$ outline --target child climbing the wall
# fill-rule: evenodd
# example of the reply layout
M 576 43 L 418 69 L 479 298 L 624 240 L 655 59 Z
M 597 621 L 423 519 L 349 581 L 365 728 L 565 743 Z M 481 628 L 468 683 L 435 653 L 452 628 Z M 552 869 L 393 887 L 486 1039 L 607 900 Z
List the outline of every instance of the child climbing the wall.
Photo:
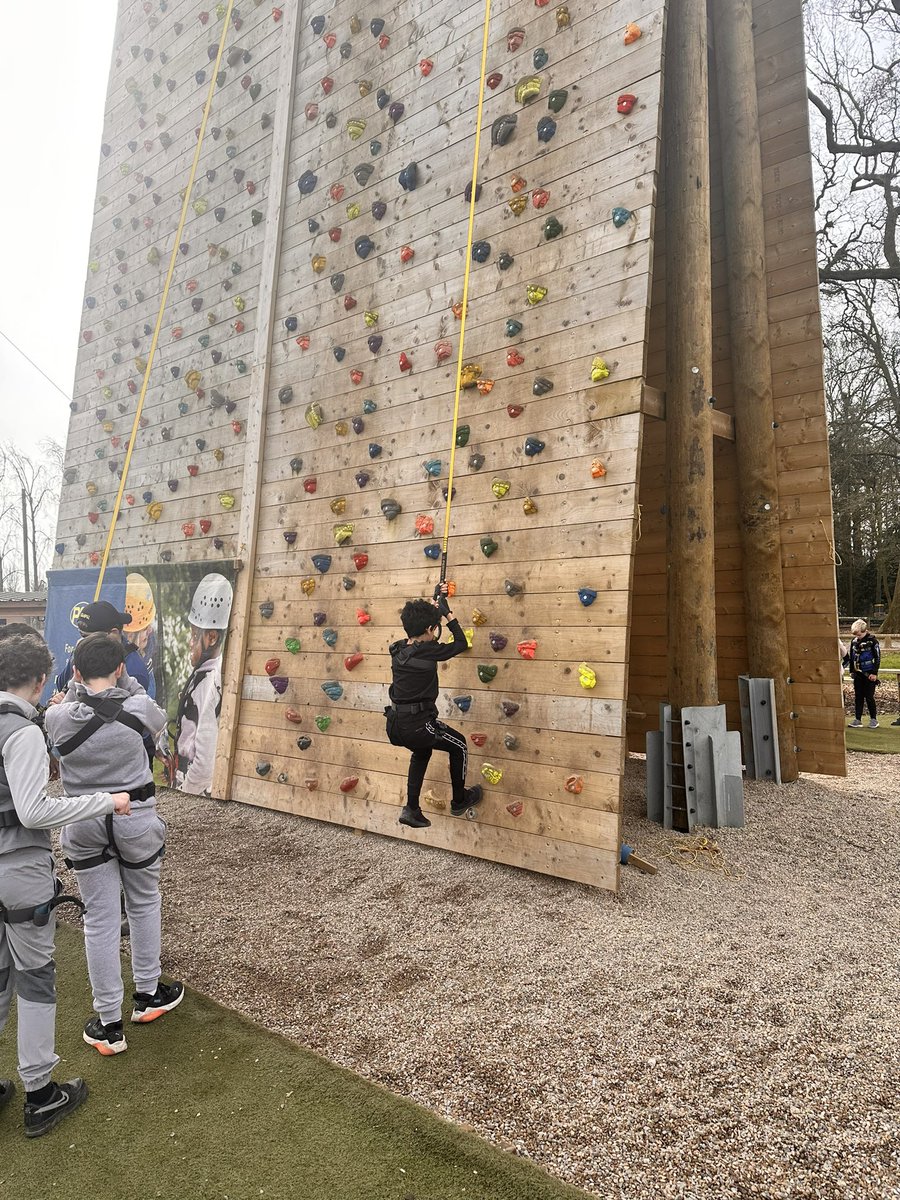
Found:
M 177 759 L 176 786 L 185 793 L 209 795 L 211 790 L 222 698 L 222 658 L 234 591 L 229 581 L 219 573 L 210 573 L 201 580 L 194 593 L 189 612 L 191 673 L 180 696 L 176 720 L 175 748 Z
M 122 1022 L 123 986 L 120 955 L 120 889 L 124 891 L 130 934 L 134 985 L 132 1023 L 149 1023 L 178 1006 L 184 995 L 181 982 L 165 983 L 160 980 L 160 860 L 164 853 L 165 826 L 155 810 L 155 787 L 141 738 L 146 730 L 154 739 L 166 728 L 166 714 L 143 691 L 130 694 L 118 686 L 123 673 L 125 654 L 121 641 L 102 633 L 87 636 L 77 644 L 73 657 L 76 698 L 48 709 L 46 728 L 60 763 L 61 780 L 67 794 L 81 792 L 89 779 L 92 787 L 114 786 L 128 793 L 132 805 L 129 816 L 95 818 L 66 830 L 61 840 L 68 862 L 74 868 L 86 907 L 84 919 L 86 953 L 96 1015 L 85 1024 L 83 1040 L 104 1055 L 115 1055 L 127 1049 Z
M 59 1060 L 55 1052 L 56 970 L 54 961 L 55 909 L 62 902 L 78 903 L 62 896 L 54 868 L 49 830 L 74 822 L 128 814 L 131 800 L 125 791 L 54 797 L 47 796 L 48 760 L 45 739 L 35 721 L 36 704 L 53 664 L 47 644 L 33 629 L 14 637 L 8 628 L 0 639 L 0 1032 L 6 1023 L 14 991 L 17 997 L 18 1069 L 25 1091 L 24 1125 L 27 1138 L 45 1135 L 85 1101 L 88 1087 L 80 1077 L 57 1084 L 51 1075 Z M 12 1100 L 15 1090 L 12 1079 L 0 1079 L 0 1110 Z
M 392 681 L 389 691 L 391 704 L 385 708 L 387 736 L 391 744 L 409 749 L 412 753 L 408 774 L 407 802 L 399 815 L 399 823 L 415 828 L 428 828 L 431 823 L 423 814 L 420 805 L 420 793 L 432 751 L 438 750 L 448 754 L 452 790 L 451 815 L 462 816 L 482 799 L 482 787 L 466 788 L 467 746 L 463 735 L 437 719 L 438 676 L 437 665 L 469 649 L 465 634 L 447 603 L 448 584 L 441 584 L 439 606 L 422 599 L 408 601 L 399 615 L 407 637 L 390 645 Z M 452 644 L 440 644 L 442 613 L 453 638 Z

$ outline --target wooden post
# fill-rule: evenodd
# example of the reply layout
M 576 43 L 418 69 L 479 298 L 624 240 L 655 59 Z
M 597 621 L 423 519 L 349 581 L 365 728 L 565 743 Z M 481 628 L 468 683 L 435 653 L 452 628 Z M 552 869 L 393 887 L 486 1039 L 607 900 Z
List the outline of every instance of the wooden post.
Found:
M 666 285 L 666 416 L 669 702 L 677 709 L 687 705 L 712 706 L 718 700 L 715 613 L 713 439 L 709 400 L 712 372 L 712 340 L 707 0 L 671 0 L 667 22 L 664 96 L 665 121 Z
M 718 101 L 721 132 L 721 162 L 726 240 L 735 433 L 749 669 L 752 676 L 773 678 L 774 685 L 782 780 L 795 780 L 798 772 L 789 683 L 790 669 L 782 572 L 768 306 L 762 175 L 751 0 L 712 0 Z
M 238 557 L 244 565 L 237 578 L 226 653 L 226 673 L 219 724 L 216 760 L 211 791 L 214 797 L 227 798 L 230 792 L 250 618 L 250 606 L 254 576 L 266 424 L 266 406 L 269 387 L 270 357 L 283 229 L 300 27 L 299 4 L 285 7 L 283 37 L 277 87 L 278 104 L 274 122 L 266 236 L 261 264 L 255 356 L 249 399 L 238 545 Z

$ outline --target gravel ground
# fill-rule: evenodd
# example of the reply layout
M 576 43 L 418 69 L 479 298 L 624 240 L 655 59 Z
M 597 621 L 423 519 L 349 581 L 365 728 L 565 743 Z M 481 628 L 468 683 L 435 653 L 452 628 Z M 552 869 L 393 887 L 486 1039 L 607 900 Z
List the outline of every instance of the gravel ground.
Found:
M 722 853 L 691 856 L 671 848 L 680 840 L 643 820 L 643 761 L 628 763 L 625 839 L 661 865 L 656 877 L 623 869 L 620 897 L 481 861 L 239 805 L 168 795 L 161 802 L 171 830 L 164 874 L 164 964 L 172 974 L 262 1023 L 603 1197 L 637 1200 L 644 1197 L 887 1200 L 900 1196 L 900 985 L 898 981 L 900 770 L 896 756 L 853 756 L 848 780 L 808 775 L 795 785 L 747 784 L 747 828 L 714 833 Z M 731 873 L 704 869 L 707 860 L 727 864 Z

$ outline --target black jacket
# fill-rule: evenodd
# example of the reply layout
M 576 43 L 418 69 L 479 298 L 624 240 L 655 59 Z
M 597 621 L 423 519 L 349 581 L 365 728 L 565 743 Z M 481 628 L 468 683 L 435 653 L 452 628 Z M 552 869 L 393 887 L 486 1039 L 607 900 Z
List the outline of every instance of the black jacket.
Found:
M 453 643 L 426 642 L 410 644 L 404 639 L 393 643 L 390 647 L 392 670 L 392 683 L 389 690 L 389 697 L 393 704 L 429 703 L 435 706 L 439 691 L 437 664 L 452 658 L 468 649 L 468 642 L 457 619 L 448 622 L 448 628 L 453 636 Z

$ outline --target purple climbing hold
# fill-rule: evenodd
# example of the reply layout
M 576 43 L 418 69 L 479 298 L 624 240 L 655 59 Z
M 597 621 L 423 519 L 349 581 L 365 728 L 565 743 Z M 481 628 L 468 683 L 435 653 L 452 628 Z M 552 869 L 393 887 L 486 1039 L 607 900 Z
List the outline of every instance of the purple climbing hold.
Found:
M 276 676 L 272 676 L 270 679 L 270 683 L 277 694 L 282 695 L 286 692 L 290 680 L 286 677 Z
M 318 611 L 313 614 L 313 622 L 315 626 L 319 627 L 325 624 L 328 615 L 324 612 Z
M 355 481 L 360 489 L 364 488 L 369 481 L 370 477 L 366 472 L 361 471 L 355 474 Z
M 379 221 L 383 218 L 386 213 L 387 209 L 386 203 L 380 200 L 376 200 L 372 205 L 371 210 L 373 218 Z
M 504 635 L 492 632 L 489 637 L 491 648 L 496 652 L 501 652 L 506 646 L 509 640 Z
M 370 351 L 373 355 L 378 353 L 383 343 L 383 336 L 376 334 L 368 336 L 367 344 Z
M 296 543 L 297 537 L 297 531 L 283 531 L 283 537 L 288 546 L 292 546 Z
M 354 416 L 351 420 L 351 426 L 355 434 L 361 434 L 364 430 L 364 423 L 362 418 L 358 416 Z
M 507 700 L 502 700 L 500 706 L 504 717 L 509 718 L 513 716 L 519 711 L 520 705 L 517 703 Z

